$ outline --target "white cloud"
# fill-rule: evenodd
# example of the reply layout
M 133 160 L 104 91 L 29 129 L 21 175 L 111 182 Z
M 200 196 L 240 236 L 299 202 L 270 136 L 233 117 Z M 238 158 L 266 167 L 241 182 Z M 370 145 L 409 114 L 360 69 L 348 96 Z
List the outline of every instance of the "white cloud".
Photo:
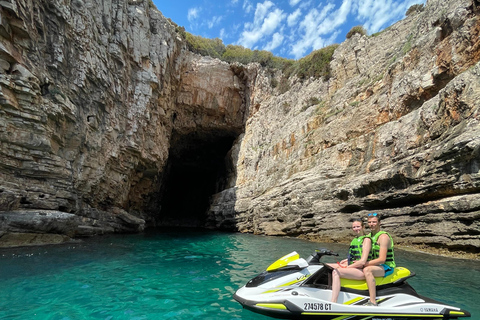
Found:
M 334 7 L 334 5 L 330 3 L 322 8 L 322 11 L 319 11 L 315 8 L 311 9 L 300 23 L 297 32 L 297 41 L 291 45 L 290 53 L 297 59 L 303 56 L 307 50 L 307 49 L 312 48 L 314 41 L 318 46 L 318 43 L 322 41 L 321 34 L 319 34 L 319 25 L 327 16 Z M 299 40 L 298 37 L 299 35 L 301 35 Z
M 253 6 L 251 2 L 248 0 L 244 0 L 243 5 L 242 7 L 245 12 L 246 13 L 248 14 L 249 13 L 253 10 Z
M 352 10 L 352 4 L 351 0 L 344 0 L 339 8 L 336 11 L 334 3 L 329 3 L 321 8 L 321 12 L 315 8 L 311 9 L 300 23 L 296 34 L 301 34 L 301 37 L 291 45 L 290 53 L 297 59 L 304 56 L 307 51 L 315 50 L 321 48 L 334 42 L 339 32 L 339 27 L 347 21 L 347 16 Z
M 348 14 L 351 12 L 352 5 L 351 0 L 344 0 L 342 4 L 338 10 L 332 14 L 320 24 L 320 28 L 323 35 L 334 31 L 340 27 L 340 26 L 346 22 Z
M 399 1 L 391 0 L 356 0 L 357 16 L 369 33 L 374 33 L 398 20 L 403 18 L 406 11 L 412 4 L 423 3 L 426 1 L 418 0 Z
M 302 0 L 304 1 L 300 3 L 299 8 L 301 8 L 303 10 L 308 10 L 314 6 L 315 6 L 315 2 L 312 0 L 307 0 L 309 1 Z
M 257 7 L 255 11 L 254 23 L 257 24 L 261 23 L 261 22 L 265 17 L 267 14 L 269 9 L 273 6 L 274 6 L 273 2 L 267 0 L 263 3 L 257 3 Z
M 215 26 L 221 23 L 221 22 L 223 18 L 222 16 L 215 16 L 211 18 L 213 19 L 208 20 L 207 23 L 208 28 L 211 29 Z
M 264 50 L 271 51 L 275 49 L 280 45 L 282 44 L 284 37 L 282 33 L 276 32 L 275 34 L 274 32 L 272 39 L 263 49 Z
M 301 10 L 300 9 L 296 9 L 294 12 L 289 15 L 288 14 L 287 23 L 289 27 L 290 27 L 294 26 L 297 22 L 301 14 Z
M 292 7 L 298 4 L 301 0 L 289 0 L 290 7 L 291 5 Z
M 255 12 L 253 22 L 244 23 L 244 29 L 238 42 L 244 47 L 251 48 L 261 39 L 274 33 L 286 16 L 281 9 L 275 7 L 273 3 L 268 0 L 262 3 L 258 3 Z
M 198 17 L 201 10 L 200 8 L 189 8 L 187 17 L 190 22 L 191 22 L 197 18 Z

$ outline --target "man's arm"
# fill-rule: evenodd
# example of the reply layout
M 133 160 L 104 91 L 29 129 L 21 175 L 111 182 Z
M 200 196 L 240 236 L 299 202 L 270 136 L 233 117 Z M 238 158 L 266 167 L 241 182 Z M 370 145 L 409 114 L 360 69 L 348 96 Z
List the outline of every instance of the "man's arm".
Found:
M 379 237 L 378 241 L 380 248 L 379 253 L 379 257 L 370 261 L 369 261 L 364 265 L 367 266 L 371 266 L 383 264 L 385 263 L 387 256 L 387 252 L 391 244 L 390 238 L 387 234 L 383 234 Z

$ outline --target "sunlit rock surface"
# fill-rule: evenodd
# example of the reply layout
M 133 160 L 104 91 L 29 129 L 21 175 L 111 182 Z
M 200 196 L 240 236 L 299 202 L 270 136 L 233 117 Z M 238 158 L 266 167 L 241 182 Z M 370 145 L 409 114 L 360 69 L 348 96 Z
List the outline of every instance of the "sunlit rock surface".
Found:
M 479 122 L 480 80 L 480 29 L 477 2 L 458 0 L 445 1 L 429 0 L 424 11 L 414 14 L 372 37 L 356 35 L 342 43 L 334 52 L 330 79 L 283 79 L 281 74 L 255 65 L 230 64 L 190 53 L 173 26 L 148 0 L 56 1 L 11 0 L 1 2 L 0 41 L 0 238 L 5 245 L 22 244 L 55 243 L 76 237 L 115 232 L 139 232 L 150 226 L 204 226 L 259 234 L 300 236 L 331 241 L 348 240 L 348 219 L 374 211 L 384 215 L 383 228 L 393 233 L 396 243 L 423 245 L 478 253 L 480 246 L 480 129 Z M 276 83 L 288 81 L 286 93 Z

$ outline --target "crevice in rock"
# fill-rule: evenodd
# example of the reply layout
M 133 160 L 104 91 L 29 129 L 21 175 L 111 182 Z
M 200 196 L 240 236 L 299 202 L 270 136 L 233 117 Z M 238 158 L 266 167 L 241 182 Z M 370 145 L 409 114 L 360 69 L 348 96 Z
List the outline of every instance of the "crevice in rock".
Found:
M 439 41 L 440 40 L 441 42 L 443 40 L 451 34 L 452 34 L 453 30 L 453 28 L 450 19 L 443 17 L 442 18 L 434 22 L 433 25 L 435 27 L 440 27 L 440 32 L 441 32 Z
M 405 97 L 403 103 L 405 111 L 401 113 L 403 115 L 407 114 L 413 111 L 418 109 L 435 96 L 451 82 L 455 75 L 450 73 L 451 72 L 445 72 L 435 76 L 433 80 L 434 85 L 431 87 L 422 91 L 417 94 L 413 95 L 409 95 Z
M 162 183 L 161 192 L 160 211 L 154 219 L 155 226 L 204 227 L 206 215 L 209 205 L 210 196 L 224 189 L 227 183 L 227 172 L 231 169 L 225 158 L 239 132 L 230 131 L 210 130 L 212 131 L 198 131 L 186 134 L 174 132 L 172 136 L 168 163 L 165 172 L 165 176 Z
M 396 174 L 391 177 L 386 179 L 381 179 L 365 184 L 358 188 L 353 191 L 353 195 L 357 198 L 364 198 L 369 195 L 396 190 L 402 190 L 407 188 L 415 183 L 415 179 L 409 178 L 402 174 Z
M 362 204 L 347 204 L 340 209 L 340 212 L 345 213 L 353 213 L 365 210 L 372 211 L 379 210 L 396 209 L 408 207 L 413 207 L 427 202 L 440 200 L 455 196 L 474 194 L 480 193 L 480 187 L 471 187 L 473 188 L 459 190 L 451 188 L 445 188 L 442 190 L 436 190 L 428 193 L 416 194 L 409 194 L 405 193 L 405 196 L 398 195 L 389 197 L 369 200 L 364 201 Z M 457 212 L 473 212 L 478 211 L 478 208 L 472 208 L 471 210 L 463 208 Z M 456 210 L 452 208 L 451 212 L 456 212 Z M 410 215 L 414 215 L 413 211 Z
M 474 254 L 478 253 L 478 248 L 472 245 L 467 244 L 457 245 L 449 245 L 445 246 L 444 244 L 430 243 L 429 242 L 429 246 L 436 248 L 440 250 L 445 250 L 445 249 L 449 252 L 461 252 L 474 253 Z

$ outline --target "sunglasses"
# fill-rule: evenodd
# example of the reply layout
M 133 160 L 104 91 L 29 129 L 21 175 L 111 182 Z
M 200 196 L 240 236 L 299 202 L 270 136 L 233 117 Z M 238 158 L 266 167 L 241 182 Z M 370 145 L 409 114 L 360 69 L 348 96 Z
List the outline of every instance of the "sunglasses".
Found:
M 374 217 L 378 216 L 378 214 L 376 213 L 370 213 L 366 215 L 369 217 L 373 216 Z

